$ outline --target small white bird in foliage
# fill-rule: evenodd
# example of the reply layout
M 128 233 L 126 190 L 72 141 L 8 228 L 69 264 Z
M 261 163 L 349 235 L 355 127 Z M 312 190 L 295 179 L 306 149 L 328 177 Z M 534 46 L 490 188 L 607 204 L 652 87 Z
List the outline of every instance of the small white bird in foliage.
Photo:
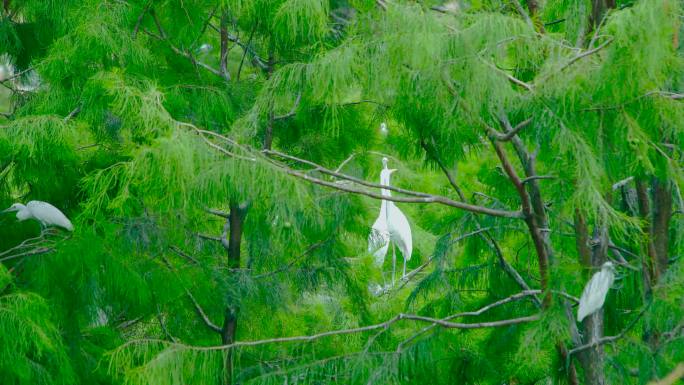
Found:
M 579 304 L 577 316 L 579 322 L 589 315 L 599 310 L 603 305 L 608 292 L 614 281 L 615 275 L 615 269 L 613 263 L 609 261 L 603 264 L 601 270 L 595 273 L 584 288 Z
M 387 136 L 388 134 L 388 130 L 387 126 L 385 122 L 382 122 L 380 126 L 380 131 L 383 136 Z
M 412 249 L 412 236 L 410 226 L 406 217 L 400 209 L 391 201 L 382 200 L 380 214 L 373 225 L 369 239 L 369 251 L 375 250 L 374 254 L 377 265 L 382 266 L 388 248 L 391 241 L 393 248 L 393 270 L 392 277 L 394 278 L 396 267 L 396 258 L 394 246 L 398 247 L 404 259 L 402 278 L 406 275 L 406 262 L 411 259 Z M 387 169 L 388 162 L 387 158 L 383 158 L 383 169 L 380 176 L 380 184 L 390 186 L 390 175 L 397 169 Z M 382 196 L 391 196 L 391 192 L 386 189 L 381 189 Z
M 40 222 L 41 226 L 44 228 L 52 226 L 55 226 L 63 228 L 69 231 L 73 231 L 73 226 L 69 219 L 58 209 L 49 203 L 40 201 L 31 201 L 24 205 L 20 203 L 15 203 L 7 209 L 2 212 L 17 212 L 16 217 L 20 222 L 29 219 L 34 219 Z

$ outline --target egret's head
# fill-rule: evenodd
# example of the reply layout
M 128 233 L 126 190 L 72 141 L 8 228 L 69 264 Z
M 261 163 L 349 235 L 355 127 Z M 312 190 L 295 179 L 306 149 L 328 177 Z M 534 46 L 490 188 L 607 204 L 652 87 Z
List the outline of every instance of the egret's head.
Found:
M 15 203 L 8 208 L 2 211 L 2 213 L 15 212 L 21 211 L 21 210 L 25 209 L 26 206 L 20 203 Z
M 387 157 L 383 157 L 382 159 L 382 163 L 384 168 L 387 168 L 388 164 L 388 159 Z
M 607 261 L 602 265 L 602 269 L 604 270 L 608 270 L 615 271 L 615 266 L 611 261 Z

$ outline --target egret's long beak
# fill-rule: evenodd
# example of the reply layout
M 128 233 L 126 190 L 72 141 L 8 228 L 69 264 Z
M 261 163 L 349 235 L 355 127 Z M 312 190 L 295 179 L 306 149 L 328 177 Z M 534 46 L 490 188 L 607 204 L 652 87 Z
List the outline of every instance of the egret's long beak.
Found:
M 398 170 L 396 169 L 390 169 L 388 170 L 390 174 Z
M 2 211 L 0 211 L 0 214 L 12 212 L 13 211 L 11 207 Z

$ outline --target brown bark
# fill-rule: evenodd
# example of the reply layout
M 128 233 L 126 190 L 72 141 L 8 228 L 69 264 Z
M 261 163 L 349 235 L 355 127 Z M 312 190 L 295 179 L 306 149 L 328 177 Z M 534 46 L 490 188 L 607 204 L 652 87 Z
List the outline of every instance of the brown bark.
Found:
M 221 330 L 222 345 L 229 345 L 235 342 L 235 338 L 237 325 L 237 310 L 230 307 L 225 307 L 224 324 Z M 229 385 L 232 383 L 233 378 L 232 349 L 227 349 L 224 364 L 224 384 Z
M 221 15 L 220 24 L 220 72 L 223 77 L 226 81 L 230 81 L 230 75 L 227 69 L 228 49 L 228 12 L 224 10 Z
M 601 23 L 604 16 L 607 10 L 615 7 L 615 0 L 592 0 L 592 12 L 590 18 L 590 23 L 593 28 L 597 28 Z
M 669 233 L 669 225 L 672 214 L 673 202 L 671 190 L 667 182 L 658 179 L 654 179 L 653 184 L 653 213 L 651 231 L 651 241 L 655 255 L 654 281 L 657 282 L 667 269 L 669 257 L 668 253 Z
M 247 205 L 243 203 L 244 204 L 231 203 L 229 220 L 230 224 L 229 235 L 228 264 L 232 268 L 240 268 L 240 263 L 241 241 L 243 230 L 244 220 L 247 214 Z
M 605 355 L 603 345 L 598 345 L 587 349 L 584 353 L 584 375 L 586 384 L 599 385 L 607 384 L 604 371 L 605 359 Z M 595 268 L 599 268 L 607 260 L 608 240 L 608 232 L 606 228 L 598 225 L 592 240 L 593 247 L 591 251 L 591 265 Z M 604 323 L 604 313 L 602 308 L 586 318 L 583 323 L 585 343 L 593 343 L 598 341 L 603 337 Z
M 525 222 L 531 235 L 538 259 L 540 278 L 540 284 L 544 297 L 542 301 L 542 307 L 546 309 L 550 307 L 552 299 L 548 284 L 549 251 L 547 248 L 548 245 L 537 220 L 529 195 L 522 181 L 509 160 L 501 143 L 494 138 L 490 138 L 496 153 L 500 160 L 504 170 L 520 196 Z
M 272 100 L 269 102 L 267 122 L 265 133 L 264 136 L 263 149 L 268 150 L 272 149 L 273 131 L 273 127 L 275 119 L 274 116 L 274 104 Z M 266 73 L 267 79 L 270 79 L 274 70 L 275 62 L 274 54 L 271 48 L 268 59 Z
M 644 289 L 646 296 L 650 295 L 654 276 L 653 267 L 655 266 L 656 252 L 650 234 L 650 216 L 651 212 L 649 195 L 647 186 L 643 179 L 636 179 L 636 185 L 637 197 L 640 215 L 643 222 L 642 231 L 647 237 L 643 243 L 642 248 L 647 257 L 642 262 L 642 269 Z
M 228 266 L 232 268 L 240 268 L 241 241 L 244 227 L 244 221 L 248 211 L 248 207 L 245 203 L 239 204 L 235 202 L 231 202 L 230 207 L 230 211 L 228 220 L 229 224 L 228 259 Z M 221 329 L 222 344 L 226 345 L 234 343 L 236 334 L 239 308 L 230 304 L 226 308 L 224 314 L 224 323 Z M 227 385 L 231 384 L 233 379 L 232 360 L 232 349 L 228 349 L 226 353 L 224 364 L 224 383 Z
M 589 275 L 589 269 L 591 266 L 591 250 L 589 246 L 589 240 L 587 224 L 583 214 L 578 210 L 576 210 L 574 222 L 575 224 L 575 235 L 577 251 L 580 258 L 580 262 L 584 270 L 584 276 L 586 279 Z
M 540 6 L 537 0 L 527 0 L 527 4 L 530 16 L 539 32 L 543 33 L 545 32 L 544 23 L 540 21 L 538 17 L 539 11 Z

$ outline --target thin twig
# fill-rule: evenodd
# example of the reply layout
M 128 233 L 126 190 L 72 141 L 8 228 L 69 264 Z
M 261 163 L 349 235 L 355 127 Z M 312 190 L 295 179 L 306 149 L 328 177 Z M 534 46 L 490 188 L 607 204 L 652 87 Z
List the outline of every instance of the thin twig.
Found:
M 611 343 L 620 339 L 625 336 L 628 331 L 632 329 L 645 313 L 648 309 L 651 303 L 652 302 L 648 302 L 635 318 L 618 334 L 614 336 L 604 337 L 592 342 L 576 347 L 572 349 L 568 352 L 568 357 L 575 353 L 586 350 L 590 348 L 602 345 L 607 343 Z
M 191 301 L 197 313 L 204 322 L 207 327 L 211 330 L 217 333 L 221 333 L 222 329 L 212 322 L 206 314 L 203 309 L 188 289 L 186 287 L 185 291 L 187 295 Z

